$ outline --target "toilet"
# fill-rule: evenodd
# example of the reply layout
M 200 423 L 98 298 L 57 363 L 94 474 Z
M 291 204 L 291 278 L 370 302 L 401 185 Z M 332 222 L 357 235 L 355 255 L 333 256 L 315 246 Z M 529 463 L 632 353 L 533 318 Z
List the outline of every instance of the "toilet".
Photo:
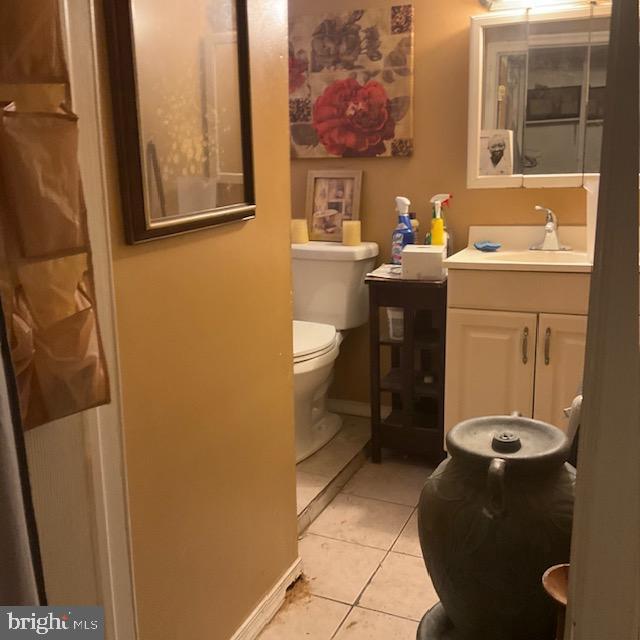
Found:
M 364 243 L 354 246 L 331 242 L 309 242 L 304 244 L 292 244 L 294 388 L 296 453 L 296 463 L 304 460 L 326 444 L 341 428 L 341 418 L 327 410 L 327 393 L 332 380 L 334 365 L 346 330 L 363 325 L 368 320 L 368 296 L 364 276 L 373 269 L 378 250 L 377 243 Z

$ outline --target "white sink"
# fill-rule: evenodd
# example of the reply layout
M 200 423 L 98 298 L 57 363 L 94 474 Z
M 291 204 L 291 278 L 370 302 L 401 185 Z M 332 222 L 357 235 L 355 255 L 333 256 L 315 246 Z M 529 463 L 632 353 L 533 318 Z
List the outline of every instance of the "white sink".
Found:
M 444 261 L 447 268 L 452 269 L 507 270 L 518 271 L 585 272 L 590 272 L 593 267 L 586 250 L 586 227 L 560 227 L 559 236 L 562 243 L 573 248 L 567 251 L 532 251 L 528 247 L 540 243 L 544 234 L 544 226 L 471 226 L 469 232 L 469 244 L 466 248 Z M 479 240 L 489 240 L 502 243 L 502 248 L 495 252 L 481 252 L 472 245 Z

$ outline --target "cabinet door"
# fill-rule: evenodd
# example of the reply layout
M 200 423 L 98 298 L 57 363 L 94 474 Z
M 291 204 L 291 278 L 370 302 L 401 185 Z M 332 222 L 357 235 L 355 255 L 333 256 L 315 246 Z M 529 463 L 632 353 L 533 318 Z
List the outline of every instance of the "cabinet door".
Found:
M 537 314 L 525 313 L 448 309 L 447 325 L 446 379 L 445 398 L 445 430 L 449 429 L 459 422 L 468 418 L 489 415 L 503 415 L 518 411 L 523 415 L 531 417 L 533 408 L 535 345 L 537 329 Z
M 565 430 L 569 420 L 564 416 L 563 409 L 570 406 L 572 401 L 577 394 L 582 382 L 586 341 L 587 317 L 574 315 L 539 314 L 537 346 L 535 384 L 534 417 Z

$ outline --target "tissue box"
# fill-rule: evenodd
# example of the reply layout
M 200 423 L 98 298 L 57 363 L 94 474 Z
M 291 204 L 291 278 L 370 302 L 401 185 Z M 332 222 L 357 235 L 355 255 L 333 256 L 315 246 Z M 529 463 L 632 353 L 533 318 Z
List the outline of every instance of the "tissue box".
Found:
M 446 245 L 406 245 L 402 252 L 402 278 L 414 280 L 442 280 L 446 278 L 447 272 L 443 265 L 443 261 L 446 257 Z

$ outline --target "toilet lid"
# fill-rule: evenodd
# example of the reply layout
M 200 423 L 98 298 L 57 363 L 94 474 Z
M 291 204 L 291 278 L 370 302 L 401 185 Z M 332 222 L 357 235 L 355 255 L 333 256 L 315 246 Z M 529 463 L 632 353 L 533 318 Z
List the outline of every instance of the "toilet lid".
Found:
M 336 341 L 336 331 L 334 326 L 325 324 L 293 320 L 293 345 L 294 361 L 303 358 L 307 359 L 313 355 L 325 352 L 333 347 Z

